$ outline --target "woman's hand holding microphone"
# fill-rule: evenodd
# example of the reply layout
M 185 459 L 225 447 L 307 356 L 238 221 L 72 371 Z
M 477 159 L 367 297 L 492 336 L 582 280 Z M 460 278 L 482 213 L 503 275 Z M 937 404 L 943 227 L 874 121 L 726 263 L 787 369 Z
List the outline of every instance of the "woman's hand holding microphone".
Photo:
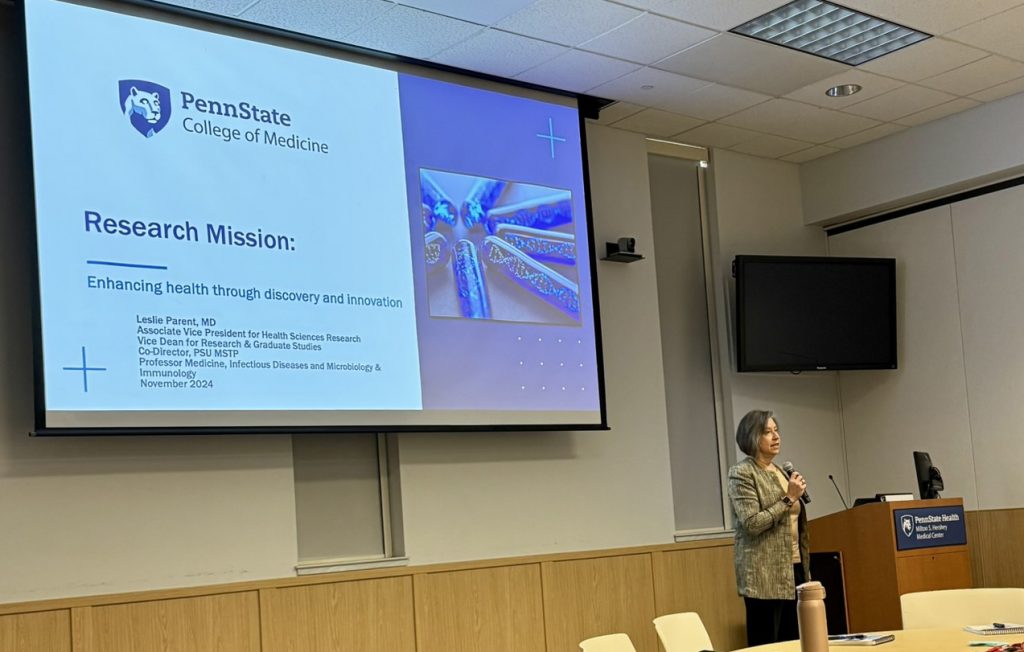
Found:
M 806 483 L 799 472 L 793 471 L 790 476 L 786 494 L 787 504 L 791 505 L 800 499 L 804 495 L 806 488 Z

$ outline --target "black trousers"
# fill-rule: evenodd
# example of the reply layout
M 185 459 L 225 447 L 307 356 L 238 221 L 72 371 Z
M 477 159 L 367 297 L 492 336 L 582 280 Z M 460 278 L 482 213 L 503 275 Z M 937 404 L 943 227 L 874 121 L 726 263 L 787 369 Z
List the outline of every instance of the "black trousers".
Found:
M 746 612 L 747 642 L 748 647 L 782 641 L 795 640 L 799 638 L 799 633 L 796 608 L 796 595 L 791 600 L 759 599 L 744 597 Z M 802 564 L 794 564 L 795 585 L 799 585 L 805 581 Z

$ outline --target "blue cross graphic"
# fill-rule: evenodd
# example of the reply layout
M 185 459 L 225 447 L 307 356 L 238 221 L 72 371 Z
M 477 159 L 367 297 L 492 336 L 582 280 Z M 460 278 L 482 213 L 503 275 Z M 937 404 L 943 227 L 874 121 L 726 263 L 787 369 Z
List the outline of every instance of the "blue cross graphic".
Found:
M 81 371 L 83 378 L 83 388 L 84 392 L 88 393 L 88 384 L 87 373 L 90 371 L 106 371 L 106 368 L 92 367 L 87 366 L 86 359 L 86 349 L 84 345 L 81 350 L 82 354 L 82 365 L 79 367 L 73 367 L 67 366 L 63 367 L 63 370 L 70 371 Z
M 549 118 L 549 130 L 548 134 L 539 133 L 535 135 L 540 138 L 547 139 L 550 141 L 550 146 L 551 158 L 555 159 L 555 141 L 566 142 L 565 138 L 555 136 L 553 132 L 553 122 L 551 118 Z

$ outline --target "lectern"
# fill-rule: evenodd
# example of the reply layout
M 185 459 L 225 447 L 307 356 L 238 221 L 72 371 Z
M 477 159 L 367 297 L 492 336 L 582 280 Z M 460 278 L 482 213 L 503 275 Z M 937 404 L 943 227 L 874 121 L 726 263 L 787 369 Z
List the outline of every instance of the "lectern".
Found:
M 902 629 L 899 595 L 911 592 L 972 587 L 972 573 L 968 550 L 962 498 L 871 503 L 811 520 L 808 525 L 812 552 L 841 552 L 850 632 L 862 632 Z

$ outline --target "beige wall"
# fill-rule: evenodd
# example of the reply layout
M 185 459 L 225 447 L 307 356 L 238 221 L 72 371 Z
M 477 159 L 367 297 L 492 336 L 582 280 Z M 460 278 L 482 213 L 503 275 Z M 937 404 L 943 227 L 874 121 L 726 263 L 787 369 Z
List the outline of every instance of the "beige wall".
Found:
M 0 520 L 7 535 L 0 539 L 0 602 L 7 602 L 289 576 L 297 559 L 295 497 L 290 437 L 233 437 L 37 439 L 26 436 L 32 424 L 29 226 L 29 206 L 22 189 L 30 187 L 24 165 L 16 153 L 28 146 L 22 101 L 1 101 L 0 130 L 9 146 L 0 155 L 8 236 L 0 240 L 0 497 Z M 601 294 L 610 431 L 574 433 L 491 433 L 403 435 L 399 441 L 406 550 L 415 564 L 670 542 L 674 529 L 653 260 L 636 266 L 597 263 Z M 652 241 L 644 139 L 636 135 L 594 126 L 591 138 L 596 244 L 628 234 L 649 245 Z M 13 10 L 0 5 L 0 61 L 14 60 Z M 21 81 L 13 63 L 0 66 L 0 98 L 21 97 Z
M 645 140 L 643 136 L 590 124 L 587 130 L 594 215 L 595 247 L 603 255 L 604 243 L 629 234 L 649 260 L 628 265 L 597 261 L 609 431 L 570 433 L 498 433 L 443 435 L 402 435 L 400 445 L 401 472 L 406 547 L 412 563 L 420 563 L 671 542 L 674 527 L 655 273 Z
M 710 230 L 728 432 L 748 408 L 775 408 L 783 425 L 784 454 L 808 475 L 813 495 L 811 517 L 842 508 L 826 479 L 829 472 L 854 495 L 904 489 L 908 472 L 890 451 L 928 443 L 937 460 L 954 490 L 973 506 L 1018 506 L 1024 501 L 1001 449 L 1017 432 L 1012 410 L 984 403 L 990 397 L 1010 397 L 1024 366 L 992 368 L 1007 328 L 966 330 L 960 352 L 956 335 L 965 310 L 995 310 L 1021 284 L 979 263 L 969 269 L 950 267 L 954 239 L 974 252 L 1019 238 L 1011 217 L 1000 217 L 1003 230 L 975 239 L 974 213 L 946 219 L 944 227 L 903 221 L 904 235 L 862 233 L 830 244 L 814 222 L 1001 174 L 1024 162 L 1010 118 L 1024 115 L 1024 99 L 1010 98 L 981 113 L 976 110 L 801 167 L 723 151 L 714 151 L 709 185 L 714 199 Z M 26 437 L 32 421 L 28 217 L 26 173 L 14 153 L 27 147 L 21 101 L 0 100 L 0 165 L 7 237 L 0 240 L 0 519 L 0 602 L 289 576 L 296 560 L 293 465 L 289 437 L 260 437 L 39 440 Z M 666 543 L 674 531 L 646 156 L 640 135 L 589 125 L 596 252 L 620 236 L 634 236 L 648 261 L 629 265 L 597 262 L 610 432 L 422 434 L 399 437 L 406 551 L 414 564 Z M 822 255 L 844 251 L 885 252 L 889 246 L 903 258 L 904 324 L 900 373 L 837 373 L 737 374 L 733 357 L 730 264 L 736 253 Z M 13 55 L 13 10 L 0 4 L 0 62 Z M 0 64 L 0 98 L 19 97 L 21 83 L 12 64 Z M 982 162 L 973 154 L 959 162 L 953 154 L 979 143 L 992 153 Z M 999 471 L 982 481 L 968 467 L 976 457 Z M 969 382 L 983 393 L 968 401 Z M 1024 316 L 1011 311 L 1008 325 Z M 982 218 L 993 212 L 978 203 Z
M 291 575 L 296 558 L 294 488 L 288 437 L 264 437 L 41 440 L 26 437 L 31 422 L 28 293 L 27 226 L 22 222 L 19 237 L 4 243 L 12 252 L 2 260 L 3 352 L 10 360 L 1 377 L 0 408 L 4 426 L 0 434 L 0 520 L 19 534 L 0 543 L 1 602 Z M 638 264 L 598 263 L 610 432 L 403 435 L 399 442 L 406 552 L 415 564 L 670 542 L 674 531 L 645 141 L 637 134 L 589 126 L 596 248 L 623 235 L 635 236 L 649 260 Z M 809 252 L 823 247 L 821 236 L 800 224 L 798 178 L 794 166 L 725 155 L 718 185 L 725 196 L 716 227 L 731 253 L 785 235 L 786 245 L 775 242 L 768 251 Z M 834 449 L 835 429 L 822 414 L 833 394 L 830 377 L 736 379 L 738 406 L 769 403 L 787 415 L 793 442 L 814 430 L 793 460 L 814 465 L 822 443 Z M 3 109 L 7 133 L 17 133 L 21 117 L 9 103 Z M 751 213 L 758 192 L 770 192 L 772 211 Z M 17 80 L 5 79 L 6 88 L 15 93 Z M 809 387 L 815 398 L 796 400 Z
M 1024 170 L 1024 130 L 1020 129 L 1021 117 L 1024 113 L 1024 95 L 1016 95 L 994 102 L 857 147 L 809 162 L 801 166 L 805 220 L 806 224 L 821 224 L 878 212 L 949 194 L 996 180 L 1020 175 Z
M 913 450 L 929 451 L 950 486 L 949 496 L 963 496 L 968 510 L 978 507 L 974 487 L 974 462 L 969 433 L 969 414 L 965 379 L 950 210 L 947 206 L 829 238 L 831 254 L 839 256 L 883 256 L 897 258 L 898 346 L 898 370 L 840 372 L 843 412 L 852 496 L 871 496 L 880 492 L 917 492 L 912 454 Z
M 24 190 L 29 188 L 28 173 L 17 154 L 28 146 L 23 102 L 8 99 L 23 97 L 15 52 L 14 9 L 0 5 L 0 132 L 5 147 L 0 148 L 0 194 L 3 198 L 4 237 L 0 238 L 0 525 L 0 602 L 271 577 L 289 574 L 296 557 L 295 516 L 290 447 L 288 437 L 38 439 L 27 436 L 33 424 L 32 389 L 29 206 Z
M 813 501 L 807 512 L 813 517 L 843 509 L 826 476 L 831 472 L 841 484 L 845 481 L 845 466 L 838 408 L 836 372 L 774 373 L 736 373 L 732 310 L 733 300 L 732 259 L 739 254 L 792 255 L 826 255 L 826 237 L 820 228 L 805 226 L 801 208 L 801 192 L 798 167 L 793 164 L 762 159 L 726 151 L 715 150 L 712 162 L 712 186 L 715 199 L 713 239 L 719 296 L 725 298 L 718 309 L 728 317 L 719 319 L 719 333 L 727 408 L 727 431 L 732 433 L 739 419 L 750 409 L 773 409 L 777 414 L 784 434 L 780 460 L 790 460 L 807 478 Z
M 899 370 L 891 371 L 840 372 L 840 406 L 851 497 L 887 492 L 917 491 L 911 451 L 926 450 L 943 472 L 948 496 L 962 496 L 968 509 L 1016 508 L 1024 504 L 1024 491 L 1015 480 L 1017 463 L 1024 453 L 1019 434 L 1019 385 L 1024 376 L 1024 340 L 1019 331 L 1024 314 L 1016 298 L 1024 281 L 1024 267 L 1019 252 L 1024 233 L 1020 216 L 1024 208 L 1024 191 L 1017 188 L 958 202 L 828 238 L 831 255 L 896 256 L 898 282 Z M 1024 133 L 1018 128 L 1024 115 L 1024 95 L 1017 95 L 802 165 L 800 170 L 805 224 L 820 224 L 907 206 L 1024 173 Z
M 1015 478 L 1024 449 L 1020 439 L 1019 387 L 1024 377 L 1024 340 L 1020 327 L 1024 314 L 1017 299 L 1024 281 L 1024 264 L 1019 253 L 1024 237 L 1024 191 L 1017 187 L 898 218 L 828 238 L 831 255 L 896 256 L 898 281 L 899 369 L 893 372 L 841 372 L 841 410 L 853 494 L 866 495 L 888 491 L 917 491 L 911 452 L 925 449 L 943 472 L 948 496 L 963 496 L 967 507 L 985 510 L 1024 506 L 1024 490 Z M 1024 95 L 1017 95 L 805 164 L 801 169 L 805 223 L 824 223 L 841 217 L 901 206 L 979 186 L 994 180 L 1016 178 L 1024 171 Z
M 970 439 L 974 459 L 979 509 L 995 509 L 1024 506 L 1024 486 L 1017 480 L 1024 457 L 1024 422 L 1020 417 L 1021 389 L 1024 384 L 1024 303 L 1019 300 L 1024 283 L 1024 262 L 1020 254 L 1024 236 L 1024 188 L 1016 188 L 951 205 L 956 258 L 957 285 L 963 337 L 962 344 L 970 419 Z M 960 488 L 950 487 L 955 494 Z
M 0 520 L 18 534 L 0 545 L 0 602 L 200 584 L 291 575 L 296 560 L 294 486 L 288 437 L 263 437 L 40 440 L 26 437 L 31 419 L 26 237 L 28 224 L 24 219 L 2 263 L 0 341 L 7 364 L 0 376 L 0 492 Z M 610 432 L 568 433 L 419 434 L 399 437 L 405 548 L 413 564 L 667 543 L 674 530 L 645 140 L 639 135 L 590 125 L 589 132 L 596 249 L 623 235 L 635 236 L 648 261 L 630 265 L 598 262 Z M 722 275 L 734 253 L 824 253 L 821 231 L 802 226 L 796 166 L 723 153 L 714 162 L 719 202 L 713 236 L 724 246 L 714 265 Z M 774 406 L 785 420 L 792 460 L 807 468 L 830 468 L 841 457 L 835 413 L 834 378 L 829 374 L 737 376 L 729 373 L 727 399 L 736 414 L 756 405 Z M 9 103 L 0 107 L 5 133 L 17 134 L 22 118 Z M 11 176 L 25 188 L 25 171 L 14 169 Z M 813 509 L 831 511 L 826 494 Z M 15 93 L 17 80 L 6 78 L 4 87 Z M 719 321 L 729 329 L 724 311 Z
M 963 496 L 966 508 L 986 510 L 1024 506 L 1024 489 L 1016 479 L 1024 452 L 1019 408 L 1021 383 L 1024 379 L 1024 308 L 1017 299 L 1024 284 L 1024 268 L 1019 249 L 1024 239 L 1024 188 L 1013 188 L 831 237 L 831 251 L 838 255 L 896 256 L 898 263 L 898 287 L 900 368 L 893 372 L 842 372 L 843 413 L 849 450 L 849 468 L 855 492 L 866 496 L 879 491 L 915 491 L 912 450 L 926 450 L 943 473 L 947 496 Z
M 0 602 L 289 576 L 297 559 L 294 482 L 289 437 L 31 439 L 31 346 L 27 200 L 11 188 L 28 188 L 27 173 L 10 153 L 26 146 L 21 102 L 0 102 L 2 132 L 17 143 L 0 161 L 4 168 L 5 200 L 16 205 L 4 218 L 11 222 L 0 262 L 0 518 L 8 535 L 0 539 Z M 653 261 L 633 266 L 599 263 L 610 432 L 404 435 L 399 441 L 406 548 L 413 564 L 670 542 L 674 530 Z M 644 138 L 594 126 L 591 137 L 596 243 L 628 234 L 649 245 L 652 241 Z M 20 97 L 19 78 L 10 64 L 0 67 L 1 97 Z M 4 48 L 13 48 L 13 11 L 0 6 Z

